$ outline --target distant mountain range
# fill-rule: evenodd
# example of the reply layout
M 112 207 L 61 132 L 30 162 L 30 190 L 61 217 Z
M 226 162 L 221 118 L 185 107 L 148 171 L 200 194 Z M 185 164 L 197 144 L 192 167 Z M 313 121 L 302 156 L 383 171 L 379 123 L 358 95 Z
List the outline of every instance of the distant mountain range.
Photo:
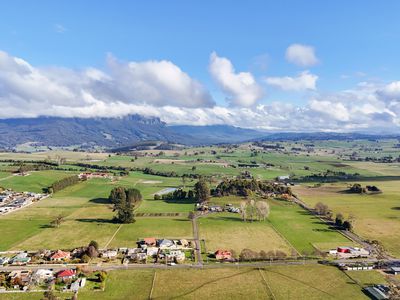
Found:
M 265 132 L 226 125 L 214 125 L 200 126 L 181 125 L 177 126 L 169 126 L 173 131 L 182 135 L 188 136 L 192 136 L 198 142 L 207 144 L 226 143 L 235 143 L 252 140 L 260 138 L 265 137 L 267 133 Z
M 125 117 L 115 118 L 73 118 L 51 117 L 25 118 L 4 119 L 0 120 L 0 149 L 11 149 L 21 144 L 32 143 L 38 145 L 58 147 L 75 146 L 91 147 L 98 146 L 110 148 L 122 148 L 129 149 L 129 146 L 142 141 L 159 141 L 172 144 L 195 145 L 203 145 L 227 143 L 236 143 L 248 141 L 317 140 L 335 139 L 339 140 L 374 139 L 385 137 L 399 137 L 395 136 L 368 135 L 357 133 L 271 133 L 225 125 L 193 126 L 186 125 L 174 126 L 169 126 L 156 117 L 145 117 L 138 115 L 130 115 Z
M 73 118 L 51 117 L 25 118 L 4 119 L 0 120 L 0 149 L 10 149 L 18 145 L 29 143 L 46 146 L 63 147 L 76 145 L 88 147 L 99 146 L 110 148 L 117 148 L 132 145 L 140 141 L 159 141 L 189 145 L 195 145 L 240 142 L 263 136 L 264 134 L 254 130 L 245 129 L 222 125 L 210 126 L 168 126 L 157 117 L 145 117 L 138 115 L 130 115 L 125 117 L 115 118 Z

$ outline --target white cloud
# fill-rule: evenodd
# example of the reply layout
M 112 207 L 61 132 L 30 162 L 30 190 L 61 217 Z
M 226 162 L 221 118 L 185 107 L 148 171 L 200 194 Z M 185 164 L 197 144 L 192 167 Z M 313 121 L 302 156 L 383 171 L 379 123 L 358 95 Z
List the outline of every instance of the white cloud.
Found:
M 214 102 L 206 89 L 197 81 L 193 79 L 170 61 L 156 61 L 136 62 L 122 63 L 110 56 L 108 58 L 108 64 L 113 81 L 108 83 L 110 89 L 116 90 L 122 101 L 129 102 L 149 103 L 159 105 L 174 105 L 186 107 L 213 106 Z
M 227 99 L 233 106 L 249 107 L 254 105 L 263 95 L 263 91 L 251 73 L 247 72 L 242 72 L 236 73 L 231 61 L 223 57 L 219 57 L 214 51 L 210 57 L 210 61 L 209 70 L 213 78 L 220 87 L 227 95 Z
M 105 106 L 120 103 L 163 106 L 171 105 L 183 107 L 202 107 L 213 106 L 214 102 L 207 90 L 197 81 L 193 79 L 170 61 L 120 62 L 113 58 L 108 58 L 108 73 L 91 67 L 80 71 L 63 68 L 36 68 L 20 58 L 13 57 L 4 52 L 0 52 L 0 105 L 10 108 L 0 110 L 1 117 L 11 116 L 11 112 L 20 111 L 23 115 L 30 114 L 42 114 L 50 109 L 58 107 L 76 107 L 80 109 L 94 102 L 98 103 L 103 102 Z
M 299 66 L 304 67 L 312 66 L 318 63 L 319 61 L 315 53 L 315 49 L 311 46 L 299 44 L 292 44 L 287 48 L 286 53 L 286 57 L 287 61 L 288 61 Z
M 379 95 L 383 98 L 388 101 L 400 101 L 400 81 L 395 81 L 385 86 L 381 89 L 377 91 L 378 95 Z
M 312 90 L 316 90 L 316 81 L 318 80 L 318 76 L 310 73 L 309 71 L 302 71 L 298 76 L 294 77 L 284 76 L 286 77 L 267 77 L 265 80 L 268 84 L 279 88 L 286 91 L 293 91 Z
M 312 111 L 320 113 L 332 118 L 335 120 L 345 122 L 350 120 L 350 114 L 348 110 L 344 105 L 343 103 L 333 103 L 329 101 L 324 101 L 312 100 L 309 102 L 309 106 Z
M 107 68 L 103 70 L 88 68 L 81 70 L 74 70 L 66 68 L 38 68 L 21 59 L 0 51 L 0 118 L 23 117 L 35 117 L 40 115 L 74 117 L 116 117 L 135 113 L 147 116 L 156 116 L 170 124 L 192 124 L 197 125 L 226 124 L 244 127 L 288 131 L 322 131 L 380 130 L 384 132 L 398 132 L 400 125 L 400 80 L 385 84 L 366 82 L 361 82 L 351 89 L 325 94 L 318 92 L 312 93 L 312 99 L 301 105 L 296 105 L 272 100 L 269 104 L 247 105 L 255 104 L 260 92 L 258 85 L 250 73 L 235 73 L 231 64 L 228 60 L 214 56 L 213 70 L 227 86 L 226 93 L 240 105 L 227 107 L 215 105 L 207 90 L 198 82 L 169 61 L 121 62 L 111 57 L 107 61 Z M 299 89 L 316 87 L 314 81 L 299 80 L 313 74 L 304 71 L 299 76 L 279 81 L 281 88 Z M 252 101 L 244 101 L 242 97 L 243 93 L 252 95 L 244 97 Z

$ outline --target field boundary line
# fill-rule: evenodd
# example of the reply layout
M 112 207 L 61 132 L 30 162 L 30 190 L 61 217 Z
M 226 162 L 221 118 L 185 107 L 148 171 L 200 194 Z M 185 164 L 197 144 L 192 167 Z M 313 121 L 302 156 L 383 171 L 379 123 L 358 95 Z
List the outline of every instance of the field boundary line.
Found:
M 116 235 L 122 227 L 123 225 L 124 224 L 120 224 L 116 231 L 115 231 L 113 235 L 110 239 L 106 244 L 104 247 L 104 249 L 108 249 L 107 248 L 112 241 L 115 237 Z
M 155 269 L 153 278 L 152 283 L 152 284 L 149 297 L 150 300 L 153 299 L 152 296 L 155 285 L 155 283 L 157 271 Z
M 288 244 L 291 248 L 295 250 L 300 257 L 304 257 L 303 256 L 287 239 L 282 233 L 278 231 L 274 225 L 273 225 L 271 221 L 269 221 L 269 225 L 270 224 L 272 229 Z
M 258 268 L 259 273 L 261 276 L 266 285 L 268 290 L 271 295 L 273 300 L 276 300 L 276 298 L 270 286 L 265 278 L 263 273 L 262 272 L 260 268 Z M 267 272 L 266 269 L 265 271 Z

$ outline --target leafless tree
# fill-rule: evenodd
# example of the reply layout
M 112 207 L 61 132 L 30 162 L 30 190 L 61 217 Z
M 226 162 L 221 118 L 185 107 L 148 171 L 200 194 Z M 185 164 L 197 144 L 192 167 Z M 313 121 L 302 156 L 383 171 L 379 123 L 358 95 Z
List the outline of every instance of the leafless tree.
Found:
M 329 209 L 327 205 L 322 203 L 323 202 L 318 202 L 315 206 L 315 211 L 318 215 L 322 215 L 325 216 L 329 211 Z
M 243 221 L 246 221 L 247 217 L 247 201 L 241 201 L 240 206 L 240 211 Z
M 255 204 L 257 212 L 258 218 L 260 220 L 264 220 L 269 216 L 270 210 L 269 204 L 265 201 L 257 201 Z

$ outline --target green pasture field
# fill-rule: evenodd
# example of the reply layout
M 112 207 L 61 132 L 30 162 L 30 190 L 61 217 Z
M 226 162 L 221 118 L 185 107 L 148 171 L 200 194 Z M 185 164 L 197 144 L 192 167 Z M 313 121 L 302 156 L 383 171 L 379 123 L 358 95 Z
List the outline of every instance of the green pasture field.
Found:
M 108 247 L 135 247 L 138 239 L 149 237 L 179 239 L 183 238 L 190 239 L 193 237 L 191 221 L 187 218 L 153 217 L 145 218 L 147 217 L 137 217 L 134 224 L 123 224 Z
M 123 178 L 119 181 L 115 181 L 100 179 L 92 179 L 67 188 L 50 197 L 21 210 L 0 217 L 0 222 L 2 230 L 2 238 L 0 242 L 0 250 L 15 249 L 24 249 L 31 250 L 44 248 L 53 249 L 78 247 L 86 244 L 92 240 L 98 241 L 101 246 L 107 245 L 120 225 L 112 222 L 114 214 L 108 200 L 109 193 L 114 186 L 136 187 L 140 189 L 144 197 L 142 212 L 181 212 L 185 213 L 193 209 L 193 204 L 168 203 L 162 200 L 153 201 L 153 193 L 168 187 L 175 187 L 180 182 L 175 178 L 167 178 L 141 174 L 132 172 L 129 176 Z M 127 243 L 132 244 L 140 237 L 150 236 L 169 237 L 191 237 L 191 225 L 186 217 L 180 219 L 156 218 L 139 218 L 135 224 L 130 224 L 123 227 L 112 241 L 114 246 L 126 246 Z M 65 216 L 65 221 L 57 228 L 50 228 L 49 223 L 58 215 Z M 37 176 L 39 172 L 33 172 L 31 177 Z
M 207 251 L 214 252 L 219 249 L 226 250 L 233 250 L 238 254 L 245 248 L 257 251 L 265 250 L 266 252 L 271 251 L 280 250 L 290 255 L 291 251 L 290 250 L 291 248 L 279 234 L 271 227 L 267 221 L 243 222 L 239 214 L 229 213 L 220 213 L 216 214 L 212 214 L 198 219 L 199 234 L 200 238 L 205 240 Z
M 336 231 L 330 228 L 320 220 L 297 205 L 286 201 L 274 199 L 268 200 L 271 211 L 265 225 L 271 226 L 283 236 L 287 243 L 297 250 L 300 254 L 309 254 L 316 249 L 324 251 L 335 248 L 339 245 L 348 246 L 355 246 L 355 244 Z M 211 198 L 210 202 L 217 205 L 224 205 L 230 203 L 236 207 L 240 207 L 240 203 L 244 198 L 232 196 L 228 197 L 219 197 Z M 228 214 L 232 217 L 240 218 L 240 214 Z M 254 223 L 249 225 L 253 226 Z
M 103 299 L 108 300 L 131 299 L 155 299 L 280 299 L 352 299 L 369 299 L 362 291 L 363 282 L 376 282 L 376 271 L 368 272 L 361 272 L 363 277 L 360 286 L 336 268 L 318 265 L 307 265 L 303 266 L 273 266 L 261 269 L 251 268 L 182 269 L 156 270 L 126 270 L 110 271 L 106 283 L 105 291 L 92 291 L 85 287 L 79 293 L 79 299 Z M 17 294 L 0 295 L 0 299 L 8 300 L 41 299 L 42 293 L 21 293 Z M 61 293 L 57 295 L 64 299 L 68 299 L 72 294 Z
M 270 200 L 271 212 L 268 220 L 276 230 L 282 234 L 297 251 L 303 254 L 308 254 L 313 252 L 316 248 L 320 250 L 327 250 L 340 246 L 344 246 L 353 244 L 352 242 L 335 230 L 330 228 L 319 219 L 297 205 L 286 201 Z
M 355 220 L 354 227 L 355 232 L 367 239 L 380 241 L 387 250 L 394 255 L 400 255 L 400 195 L 399 193 L 400 181 L 377 181 L 375 182 L 358 182 L 363 185 L 375 185 L 382 190 L 381 194 L 366 195 L 354 194 L 349 194 L 344 192 L 350 183 L 339 183 L 325 184 L 320 187 L 314 188 L 310 188 L 305 185 L 295 187 L 295 191 L 300 198 L 311 206 L 313 206 L 318 202 L 326 203 L 335 214 L 341 212 L 346 218 L 350 215 L 354 216 Z
M 0 180 L 4 180 L 4 178 L 6 178 L 12 175 L 11 173 L 7 172 L 0 171 Z
M 5 188 L 9 188 L 13 190 L 22 192 L 27 191 L 31 192 L 42 193 L 43 191 L 42 189 L 49 186 L 54 182 L 65 177 L 70 176 L 77 173 L 63 171 L 49 170 L 43 171 L 36 171 L 28 172 L 29 175 L 25 176 L 13 176 L 0 181 L 0 186 Z
M 44 151 L 29 153 L 22 153 L 6 152 L 0 153 L 0 160 L 14 159 L 15 160 L 56 160 L 58 157 L 65 158 L 69 161 L 82 161 L 82 162 L 86 161 L 90 163 L 94 163 L 106 159 L 111 154 L 105 153 L 97 153 L 77 152 L 65 150 L 52 150 L 48 151 Z

